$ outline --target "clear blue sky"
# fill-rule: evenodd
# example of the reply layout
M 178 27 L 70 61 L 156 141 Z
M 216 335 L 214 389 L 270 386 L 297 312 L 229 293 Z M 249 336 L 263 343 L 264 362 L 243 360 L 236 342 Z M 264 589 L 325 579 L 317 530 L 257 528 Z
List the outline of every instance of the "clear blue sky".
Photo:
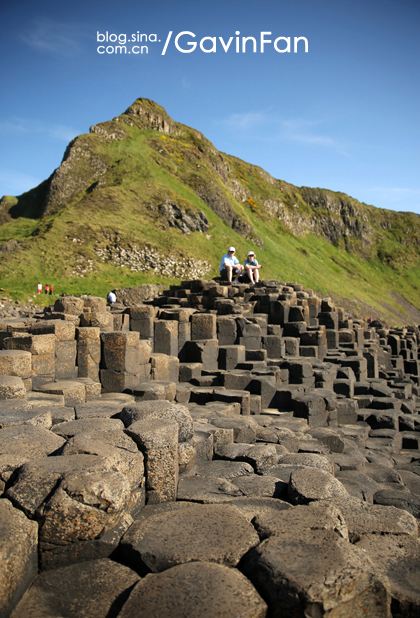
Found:
M 420 212 L 420 69 L 420 0 L 222 0 L 203 1 L 157 0 L 73 0 L 72 4 L 49 0 L 2 2 L 0 8 L 2 37 L 0 43 L 0 194 L 19 194 L 46 178 L 61 160 L 67 141 L 96 122 L 118 115 L 138 96 L 150 97 L 163 105 L 174 118 L 199 129 L 220 149 L 266 168 L 273 175 L 299 185 L 320 186 L 346 192 L 365 202 L 392 209 Z M 96 31 L 156 33 L 163 38 L 168 30 L 192 30 L 199 37 L 207 35 L 228 36 L 238 30 L 245 35 L 255 35 L 264 30 L 278 34 L 309 37 L 309 54 L 279 55 L 268 51 L 264 55 L 206 54 L 182 54 L 171 49 L 165 57 L 160 55 L 161 45 L 151 45 L 149 55 L 102 56 L 96 53 Z

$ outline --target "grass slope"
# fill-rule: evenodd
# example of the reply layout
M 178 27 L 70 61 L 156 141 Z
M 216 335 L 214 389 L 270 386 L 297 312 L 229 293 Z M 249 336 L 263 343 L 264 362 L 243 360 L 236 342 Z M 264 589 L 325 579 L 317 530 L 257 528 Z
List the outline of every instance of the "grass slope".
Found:
M 378 315 L 395 324 L 411 321 L 420 305 L 419 216 L 408 214 L 392 213 L 361 204 L 346 195 L 318 189 L 300 189 L 283 181 L 275 180 L 259 168 L 219 152 L 200 133 L 175 123 L 176 131 L 169 135 L 141 125 L 145 121 L 123 115 L 120 119 L 101 124 L 107 132 L 119 129 L 120 139 L 105 139 L 99 132 L 80 136 L 72 147 L 97 159 L 106 167 L 106 174 L 94 175 L 88 159 L 77 155 L 68 161 L 65 183 L 75 188 L 62 204 L 51 209 L 39 200 L 44 191 L 29 192 L 17 199 L 3 200 L 3 211 L 17 202 L 18 216 L 0 225 L 0 243 L 16 239 L 19 248 L 0 252 L 0 287 L 11 297 L 21 300 L 33 294 L 38 281 L 55 283 L 56 292 L 105 294 L 110 287 L 125 287 L 142 283 L 171 283 L 170 279 L 157 276 L 152 270 L 138 273 L 99 260 L 94 249 L 107 244 L 110 234 L 117 232 L 122 243 L 155 246 L 164 254 L 204 258 L 211 262 L 215 276 L 220 257 L 227 245 L 234 244 L 242 257 L 253 246 L 264 267 L 263 276 L 288 281 L 297 281 L 325 295 L 330 295 L 362 315 Z M 209 222 L 208 233 L 194 232 L 188 235 L 166 225 L 156 214 L 156 205 L 167 199 L 185 208 L 204 212 Z M 235 218 L 252 231 L 247 235 L 263 241 L 261 248 L 231 227 L 230 216 Z M 318 231 L 323 225 L 346 232 L 332 242 Z M 91 260 L 93 271 L 82 277 L 73 275 L 75 265 Z M 156 106 L 151 108 L 155 115 L 161 109 Z M 291 233 L 291 225 L 300 235 Z

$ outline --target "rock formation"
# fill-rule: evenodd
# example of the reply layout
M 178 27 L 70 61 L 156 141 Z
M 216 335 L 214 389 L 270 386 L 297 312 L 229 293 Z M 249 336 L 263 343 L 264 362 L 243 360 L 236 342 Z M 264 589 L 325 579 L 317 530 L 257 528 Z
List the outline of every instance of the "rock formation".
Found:
M 0 320 L 0 616 L 166 617 L 365 616 L 374 618 L 416 616 L 420 608 L 418 519 L 420 515 L 419 419 L 420 401 L 420 332 L 418 327 L 394 329 L 352 317 L 328 298 L 321 298 L 300 285 L 266 281 L 251 287 L 245 284 L 223 285 L 216 281 L 191 280 L 172 286 L 153 298 L 134 305 L 116 304 L 110 309 L 102 298 L 64 296 L 40 315 Z
M 78 136 L 69 143 L 58 168 L 40 185 L 19 196 L 2 196 L 0 202 L 0 293 L 24 301 L 33 294 L 38 282 L 52 282 L 58 294 L 69 290 L 90 291 L 104 295 L 121 280 L 125 286 L 158 281 L 167 285 L 181 279 L 209 279 L 216 275 L 220 257 L 229 245 L 234 245 L 240 255 L 256 249 L 266 277 L 303 281 L 307 286 L 332 295 L 343 305 L 360 315 L 379 317 L 394 325 L 420 322 L 420 291 L 417 282 L 420 271 L 420 216 L 414 213 L 389 211 L 365 204 L 344 193 L 319 188 L 299 187 L 271 175 L 263 169 L 220 151 L 200 131 L 173 120 L 162 107 L 149 99 L 139 98 L 120 115 L 91 127 L 89 133 Z

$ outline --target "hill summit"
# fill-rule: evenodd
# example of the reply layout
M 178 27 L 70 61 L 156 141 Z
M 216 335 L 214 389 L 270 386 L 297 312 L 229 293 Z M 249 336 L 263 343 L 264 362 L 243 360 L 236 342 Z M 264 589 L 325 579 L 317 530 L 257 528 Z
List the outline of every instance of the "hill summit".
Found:
M 6 293 L 19 299 L 33 293 L 38 280 L 54 282 L 57 292 L 104 294 L 109 287 L 120 287 L 144 283 L 166 283 L 178 278 L 201 278 L 216 275 L 218 262 L 227 245 L 234 244 L 242 257 L 252 247 L 263 265 L 263 276 L 283 280 L 297 280 L 321 293 L 331 294 L 340 302 L 362 314 L 383 317 L 393 324 L 420 321 L 420 217 L 412 213 L 398 213 L 363 204 L 346 194 L 318 188 L 298 187 L 273 177 L 261 168 L 221 152 L 200 132 L 173 120 L 162 107 L 149 99 L 139 98 L 119 116 L 91 127 L 89 133 L 78 136 L 67 145 L 61 165 L 40 185 L 18 197 L 4 196 L 0 201 L 0 281 Z

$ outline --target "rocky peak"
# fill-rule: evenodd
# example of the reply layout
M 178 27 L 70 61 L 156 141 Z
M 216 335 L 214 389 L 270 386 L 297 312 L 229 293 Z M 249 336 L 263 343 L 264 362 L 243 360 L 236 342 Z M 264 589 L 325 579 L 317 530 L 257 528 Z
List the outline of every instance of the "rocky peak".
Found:
M 150 129 L 169 134 L 175 131 L 175 123 L 172 118 L 168 115 L 165 109 L 150 99 L 144 98 L 137 98 L 127 109 L 124 113 L 123 116 L 124 121 L 146 129 Z

